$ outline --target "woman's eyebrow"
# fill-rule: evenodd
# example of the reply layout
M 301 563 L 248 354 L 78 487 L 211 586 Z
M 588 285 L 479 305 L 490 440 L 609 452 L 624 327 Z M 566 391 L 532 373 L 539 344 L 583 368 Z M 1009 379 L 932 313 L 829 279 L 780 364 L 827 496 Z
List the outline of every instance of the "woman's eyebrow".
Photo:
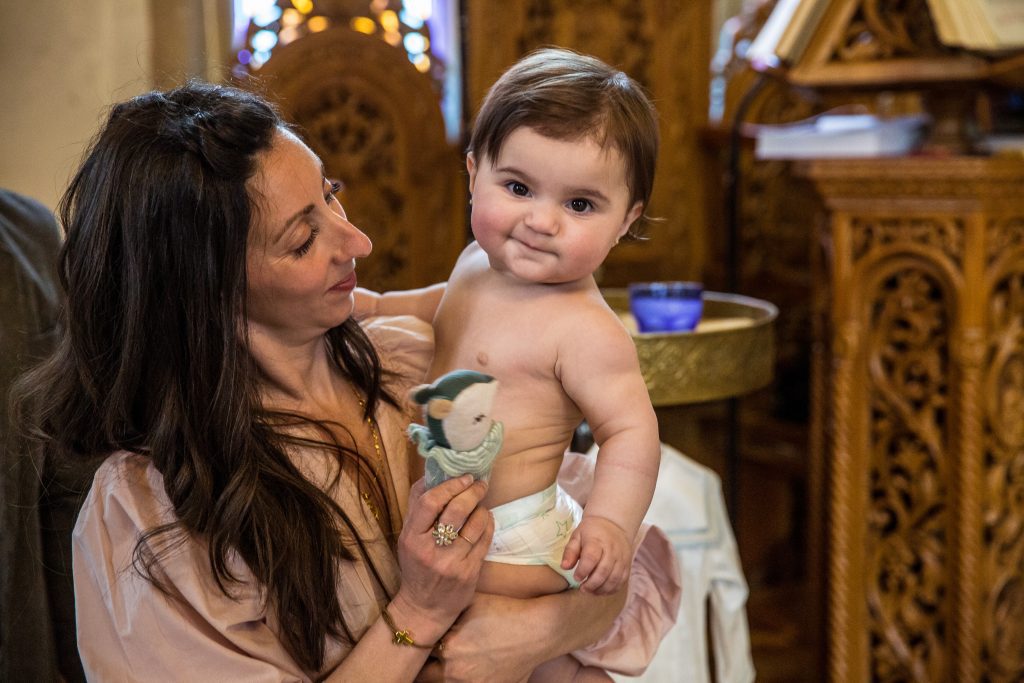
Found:
M 276 235 L 272 241 L 272 244 L 277 244 L 290 230 L 297 221 L 304 217 L 309 215 L 315 208 L 313 204 L 310 204 L 301 209 L 287 219 L 282 228 Z
M 286 220 L 282 228 L 274 238 L 271 243 L 275 245 L 288 233 L 295 222 L 304 217 L 309 215 L 315 208 L 314 204 L 309 204 L 298 211 Z M 326 172 L 322 159 L 319 163 L 320 179 L 322 183 L 327 181 Z

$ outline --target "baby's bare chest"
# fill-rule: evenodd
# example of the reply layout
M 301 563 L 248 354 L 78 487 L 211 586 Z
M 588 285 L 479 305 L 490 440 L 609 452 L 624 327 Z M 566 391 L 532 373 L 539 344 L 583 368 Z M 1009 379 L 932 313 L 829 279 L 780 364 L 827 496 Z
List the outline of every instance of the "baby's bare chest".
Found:
M 544 316 L 528 310 L 508 309 L 501 311 L 493 310 L 481 305 L 471 305 L 443 309 L 435 322 L 436 344 L 434 370 L 440 373 L 457 368 L 466 368 L 481 371 L 499 378 L 540 379 L 554 376 L 559 346 L 556 329 L 544 323 Z

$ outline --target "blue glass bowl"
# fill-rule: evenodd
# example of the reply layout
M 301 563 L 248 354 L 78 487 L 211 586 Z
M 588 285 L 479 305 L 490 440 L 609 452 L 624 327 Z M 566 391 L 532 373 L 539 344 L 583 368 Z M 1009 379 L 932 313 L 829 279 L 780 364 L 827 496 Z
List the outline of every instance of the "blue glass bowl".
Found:
M 658 282 L 636 283 L 629 285 L 630 308 L 640 332 L 662 332 L 691 331 L 696 327 L 701 317 L 703 306 L 703 284 L 696 282 L 673 281 L 675 282 Z

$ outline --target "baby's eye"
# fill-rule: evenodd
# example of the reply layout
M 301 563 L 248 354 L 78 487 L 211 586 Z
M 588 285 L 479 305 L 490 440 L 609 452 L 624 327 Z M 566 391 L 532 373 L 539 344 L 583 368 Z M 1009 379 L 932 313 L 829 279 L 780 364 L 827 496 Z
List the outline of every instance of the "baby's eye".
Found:
M 484 420 L 486 416 L 483 414 L 478 414 L 473 418 L 474 423 L 479 423 Z
M 570 208 L 577 213 L 583 213 L 593 209 L 593 204 L 589 200 L 580 198 L 575 198 L 570 201 Z
M 521 182 L 515 181 L 508 182 L 506 186 L 514 195 L 519 196 L 527 196 L 529 193 L 529 188 Z

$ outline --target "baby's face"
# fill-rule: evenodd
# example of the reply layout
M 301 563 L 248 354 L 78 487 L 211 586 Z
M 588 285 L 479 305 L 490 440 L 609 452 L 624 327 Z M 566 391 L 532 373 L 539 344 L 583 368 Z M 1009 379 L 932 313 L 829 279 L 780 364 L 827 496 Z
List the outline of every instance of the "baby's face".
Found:
M 559 140 L 543 136 L 530 128 L 521 127 L 507 137 L 497 160 L 470 157 L 467 162 L 473 199 L 472 227 L 475 238 L 489 257 L 492 268 L 524 281 L 547 284 L 572 282 L 592 274 L 642 211 L 640 202 L 631 204 L 623 157 L 616 148 L 603 148 L 590 137 L 575 141 Z

